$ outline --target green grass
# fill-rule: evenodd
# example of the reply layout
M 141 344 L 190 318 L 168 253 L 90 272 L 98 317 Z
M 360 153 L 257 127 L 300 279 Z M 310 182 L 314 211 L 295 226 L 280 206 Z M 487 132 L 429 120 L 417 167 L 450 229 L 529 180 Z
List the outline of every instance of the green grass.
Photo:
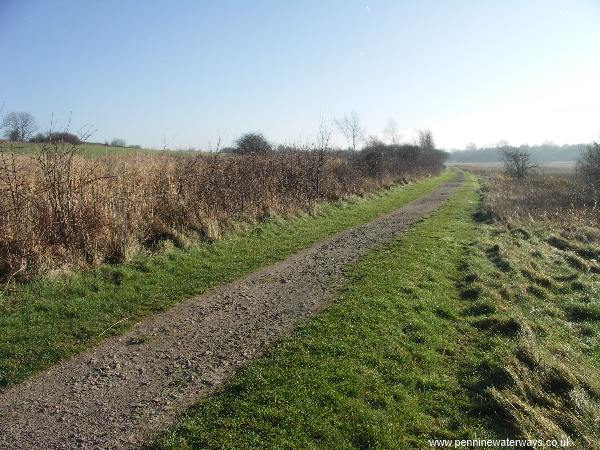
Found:
M 139 255 L 130 263 L 118 266 L 105 265 L 86 273 L 40 278 L 0 296 L 0 388 L 20 381 L 33 373 L 44 369 L 63 358 L 74 354 L 108 336 L 121 333 L 145 316 L 167 308 L 182 300 L 203 292 L 213 286 L 230 281 L 263 266 L 270 264 L 341 230 L 370 220 L 378 216 L 392 211 L 427 193 L 455 175 L 448 170 L 442 176 L 423 180 L 409 185 L 396 187 L 376 195 L 357 200 L 321 205 L 319 215 L 308 215 L 259 225 L 246 232 L 233 233 L 214 244 L 197 244 L 186 250 L 175 249 L 156 256 Z
M 560 439 L 569 434 L 574 443 L 571 448 L 596 448 L 600 438 L 600 317 L 600 268 L 596 259 L 600 248 L 587 240 L 578 241 L 579 229 L 559 237 L 543 228 L 510 228 L 503 223 L 481 224 L 478 242 L 465 270 L 463 295 L 469 294 L 474 324 L 488 334 L 503 334 L 510 350 L 506 358 L 491 361 L 488 388 L 483 393 L 491 408 L 522 437 L 532 439 Z
M 138 153 L 153 154 L 161 154 L 163 151 L 144 148 L 120 147 L 115 147 L 108 145 L 89 143 L 83 143 L 76 146 L 78 155 L 90 158 L 118 155 L 129 155 Z M 43 144 L 24 142 L 0 142 L 0 149 L 9 156 L 12 152 L 16 155 L 35 155 Z M 164 151 L 169 155 L 181 156 L 186 155 L 195 155 L 200 153 L 199 151 L 189 150 L 176 150 L 168 149 Z
M 87 157 L 98 157 L 116 155 L 121 155 L 132 154 L 140 152 L 144 152 L 148 153 L 153 152 L 153 150 L 143 149 L 139 149 L 124 147 L 114 147 L 97 144 L 89 144 L 85 143 L 77 146 L 77 154 Z M 8 142 L 0 143 L 0 148 L 4 153 L 8 155 L 12 153 L 16 155 L 33 155 L 39 151 L 41 144 L 16 142 L 12 143 Z
M 270 354 L 241 370 L 224 390 L 196 406 L 168 433 L 153 445 L 158 448 L 428 448 L 427 440 L 435 438 L 480 438 L 496 436 L 498 430 L 483 412 L 479 392 L 487 378 L 488 360 L 504 359 L 508 348 L 503 340 L 490 336 L 471 325 L 471 318 L 461 312 L 471 304 L 461 293 L 462 270 L 476 240 L 478 229 L 472 218 L 479 202 L 477 181 L 469 175 L 464 187 L 430 218 L 418 224 L 398 239 L 372 252 L 348 270 L 348 284 L 334 304 L 272 350 Z

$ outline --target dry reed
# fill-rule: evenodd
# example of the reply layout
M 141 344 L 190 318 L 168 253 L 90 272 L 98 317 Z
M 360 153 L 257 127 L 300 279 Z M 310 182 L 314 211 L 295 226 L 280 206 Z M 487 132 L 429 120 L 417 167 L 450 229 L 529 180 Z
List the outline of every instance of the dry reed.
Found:
M 536 174 L 522 181 L 518 181 L 498 173 L 489 173 L 483 176 L 483 187 L 485 195 L 485 206 L 499 220 L 514 224 L 541 225 L 552 228 L 575 229 L 582 227 L 597 227 L 600 219 L 599 210 L 597 206 L 597 195 L 591 186 L 585 183 L 574 174 L 561 175 L 551 174 Z
M 83 158 L 75 146 L 45 144 L 34 156 L 16 156 L 6 147 L 0 155 L 0 278 L 5 280 L 14 278 L 25 279 L 35 274 L 66 265 L 80 267 L 105 262 L 123 262 L 136 248 L 155 248 L 161 241 L 170 240 L 180 247 L 191 235 L 215 241 L 226 224 L 238 221 L 257 221 L 272 215 L 289 215 L 310 209 L 315 202 L 336 200 L 351 195 L 361 195 L 378 190 L 398 182 L 425 176 L 439 171 L 442 165 L 441 157 L 421 154 L 392 165 L 382 173 L 371 174 L 360 157 L 348 154 L 301 151 L 274 152 L 263 155 L 235 155 L 215 154 L 177 155 L 144 153 L 100 158 Z

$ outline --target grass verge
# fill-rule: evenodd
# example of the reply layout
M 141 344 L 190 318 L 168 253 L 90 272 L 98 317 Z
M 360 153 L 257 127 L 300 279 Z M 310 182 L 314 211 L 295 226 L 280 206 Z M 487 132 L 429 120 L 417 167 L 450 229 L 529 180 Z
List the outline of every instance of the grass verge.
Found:
M 233 233 L 224 239 L 213 244 L 197 244 L 186 250 L 174 249 L 157 256 L 139 255 L 131 263 L 115 266 L 105 265 L 85 273 L 53 277 L 44 277 L 0 295 L 0 388 L 20 381 L 33 373 L 44 369 L 63 358 L 74 354 L 111 335 L 121 333 L 148 314 L 165 309 L 182 300 L 205 291 L 211 287 L 232 280 L 261 267 L 282 259 L 294 252 L 346 228 L 369 221 L 378 216 L 390 212 L 431 191 L 455 175 L 448 170 L 441 176 L 398 187 L 358 200 L 322 205 L 317 215 L 309 215 L 262 224 L 244 233 Z
M 504 359 L 509 348 L 506 343 L 482 332 L 471 324 L 471 318 L 459 313 L 470 303 L 462 295 L 460 284 L 466 256 L 470 253 L 478 231 L 472 217 L 478 206 L 477 181 L 469 175 L 464 187 L 430 218 L 414 227 L 398 239 L 370 253 L 348 270 L 348 285 L 333 305 L 276 347 L 269 355 L 241 370 L 224 390 L 195 407 L 173 429 L 154 444 L 154 448 L 427 448 L 429 439 L 493 437 L 502 431 L 481 411 L 481 397 L 475 390 L 487 377 L 484 360 Z

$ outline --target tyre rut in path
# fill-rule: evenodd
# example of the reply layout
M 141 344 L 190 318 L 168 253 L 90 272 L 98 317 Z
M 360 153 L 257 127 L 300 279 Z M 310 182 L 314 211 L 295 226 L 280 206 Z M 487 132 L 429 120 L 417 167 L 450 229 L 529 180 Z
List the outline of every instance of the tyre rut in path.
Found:
M 447 182 L 431 193 L 386 216 L 345 231 L 232 283 L 218 287 L 145 320 L 123 335 L 111 338 L 96 346 L 0 393 L 0 448 L 126 448 L 139 446 L 169 426 L 186 409 L 224 384 L 240 365 L 258 356 L 270 345 L 290 331 L 309 315 L 325 306 L 343 280 L 342 268 L 378 244 L 388 241 L 437 208 L 457 190 L 464 177 L 460 172 L 453 181 Z

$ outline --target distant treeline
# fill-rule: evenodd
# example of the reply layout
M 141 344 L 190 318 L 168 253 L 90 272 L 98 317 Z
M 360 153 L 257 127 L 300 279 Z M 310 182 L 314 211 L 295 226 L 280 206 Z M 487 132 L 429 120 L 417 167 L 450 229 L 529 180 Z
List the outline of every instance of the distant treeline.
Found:
M 586 144 L 565 145 L 543 144 L 533 146 L 525 145 L 518 147 L 529 153 L 533 161 L 537 163 L 564 162 L 576 162 L 582 151 L 586 148 Z M 449 162 L 462 163 L 489 163 L 502 161 L 501 150 L 506 147 L 498 146 L 499 147 L 476 148 L 464 150 L 458 150 L 450 152 L 449 157 Z

